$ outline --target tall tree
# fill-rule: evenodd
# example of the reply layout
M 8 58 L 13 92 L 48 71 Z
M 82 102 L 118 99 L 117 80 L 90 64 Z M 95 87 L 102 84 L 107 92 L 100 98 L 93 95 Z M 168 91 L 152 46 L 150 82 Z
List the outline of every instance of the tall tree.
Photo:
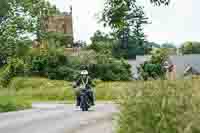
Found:
M 200 54 L 200 42 L 186 42 L 183 44 L 182 45 L 180 49 L 183 55 L 184 54 Z
M 172 43 L 163 43 L 161 47 L 164 48 L 169 48 L 176 49 L 176 46 Z
M 137 27 L 139 24 L 141 28 L 141 25 L 145 23 L 146 23 L 146 19 L 145 15 L 141 6 L 137 6 L 139 5 L 135 2 L 138 0 L 106 0 L 104 10 L 102 15 L 102 19 L 104 23 L 104 25 L 108 25 L 109 26 L 114 30 L 124 37 L 129 36 L 126 34 L 129 34 L 130 30 L 130 26 L 135 27 Z M 163 5 L 161 4 L 168 5 L 170 1 L 170 0 L 151 0 L 149 1 L 156 5 Z M 123 37 L 121 38 L 125 39 Z M 120 39 L 120 36 L 119 37 Z
M 54 6 L 53 6 L 48 2 L 50 1 L 42 0 L 18 0 L 18 3 L 20 3 L 24 10 L 24 12 L 28 12 L 30 15 L 35 21 L 36 22 L 32 25 L 36 27 L 33 28 L 37 30 L 34 31 L 34 34 L 36 34 L 38 42 L 39 41 L 40 41 L 42 37 L 43 35 L 44 37 L 45 26 L 44 28 L 44 24 L 45 20 L 49 17 L 47 16 L 55 15 L 60 13 L 58 9 Z
M 0 6 L 2 6 L 1 4 L 4 4 L 6 9 L 2 10 L 0 7 L 0 20 L 0 64 L 2 64 L 1 62 L 5 62 L 5 61 L 7 57 L 16 55 L 18 49 L 24 44 L 28 42 L 29 42 L 30 36 L 27 35 L 32 34 L 37 34 L 40 38 L 42 35 L 42 27 L 43 17 L 45 17 L 53 13 L 57 13 L 58 12 L 56 8 L 44 0 L 0 0 Z
M 123 49 L 127 49 L 128 47 L 129 36 L 135 37 L 135 40 L 141 43 L 144 37 L 142 26 L 142 25 L 147 23 L 147 19 L 144 12 L 142 7 L 137 4 L 135 0 L 129 1 L 131 0 L 107 0 L 105 4 L 105 7 L 102 15 L 102 19 L 104 23 L 104 25 L 106 25 L 110 26 L 113 30 L 113 31 L 117 33 L 118 36 L 117 36 L 120 41 L 121 39 L 121 45 Z

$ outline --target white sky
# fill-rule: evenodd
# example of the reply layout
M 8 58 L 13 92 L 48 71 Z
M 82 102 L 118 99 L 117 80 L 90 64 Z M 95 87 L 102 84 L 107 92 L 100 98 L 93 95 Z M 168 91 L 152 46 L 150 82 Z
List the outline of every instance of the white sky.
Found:
M 185 41 L 200 41 L 200 13 L 199 15 L 200 9 L 200 0 L 173 0 L 169 7 L 156 7 L 149 3 L 150 0 L 144 0 L 139 3 L 144 6 L 145 10 L 151 24 L 146 25 L 144 29 L 149 41 L 153 41 L 158 43 L 171 42 L 176 43 L 174 44 L 179 45 Z M 103 7 L 104 0 L 48 0 L 54 4 L 62 11 L 68 11 L 70 4 L 74 5 L 73 6 L 74 32 L 76 40 L 83 40 L 88 42 L 93 34 L 97 29 L 102 29 L 100 30 L 106 31 L 106 29 L 100 24 L 98 22 L 97 14 L 102 11 Z

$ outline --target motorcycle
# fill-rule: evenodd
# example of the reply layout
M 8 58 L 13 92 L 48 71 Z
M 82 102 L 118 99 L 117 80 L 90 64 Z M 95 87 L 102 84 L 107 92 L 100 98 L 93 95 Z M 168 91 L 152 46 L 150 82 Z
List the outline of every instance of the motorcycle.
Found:
M 89 91 L 88 90 L 84 88 L 85 89 L 81 89 L 80 96 L 80 107 L 82 111 L 88 111 L 88 110 L 91 106 L 91 102 L 89 96 Z

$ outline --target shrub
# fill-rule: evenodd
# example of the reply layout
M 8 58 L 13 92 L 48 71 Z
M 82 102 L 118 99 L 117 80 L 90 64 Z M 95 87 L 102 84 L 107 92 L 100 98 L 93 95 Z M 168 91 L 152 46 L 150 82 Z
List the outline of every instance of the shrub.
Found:
M 18 58 L 12 58 L 8 60 L 8 64 L 1 69 L 0 74 L 0 84 L 5 87 L 8 85 L 10 81 L 14 76 L 23 74 L 27 72 L 29 68 L 27 64 L 24 63 L 24 61 Z
M 118 121 L 117 133 L 199 133 L 200 131 L 199 125 L 200 123 L 199 113 L 200 109 L 199 84 L 199 80 L 194 80 L 192 81 L 164 81 L 142 82 L 138 82 L 134 84 L 126 91 L 125 95 L 122 95 L 123 99 L 120 103 L 120 111 Z
M 131 66 L 124 60 L 116 59 L 112 57 L 111 53 L 107 53 L 107 51 L 102 51 L 102 53 L 96 53 L 93 51 L 87 51 L 85 52 L 81 52 L 79 56 L 77 57 L 71 57 L 71 59 L 69 59 L 69 66 L 72 66 L 73 69 L 76 70 L 74 73 L 77 73 L 77 70 L 79 70 L 81 65 L 87 65 L 89 70 L 90 76 L 93 78 L 100 79 L 105 81 L 128 80 L 131 78 L 131 72 L 130 70 Z
M 129 80 L 131 77 L 131 73 L 130 69 L 131 67 L 126 61 L 113 58 L 111 56 L 104 54 L 100 54 L 96 56 L 97 63 L 93 64 L 91 64 L 90 69 L 90 70 L 92 77 L 106 81 L 112 81 L 125 80 Z
M 63 49 L 54 48 L 40 49 L 34 48 L 29 51 L 29 53 L 26 58 L 25 57 L 23 61 L 31 68 L 26 72 L 30 75 L 45 77 L 56 80 L 66 80 L 70 81 L 75 80 L 79 73 L 80 69 L 82 65 L 86 65 L 89 66 L 89 71 L 92 78 L 96 78 L 104 80 L 129 80 L 131 76 L 130 65 L 126 62 L 123 60 L 116 59 L 112 57 L 111 53 L 108 51 L 102 51 L 101 53 L 97 53 L 91 50 L 84 51 L 84 50 L 79 53 L 78 56 L 65 55 Z M 9 73 L 8 76 L 10 76 Z
M 163 65 L 158 64 L 144 63 L 145 64 L 141 64 L 138 70 L 140 74 L 141 78 L 141 79 L 145 80 L 152 79 L 164 79 L 165 77 L 165 69 L 161 66 Z

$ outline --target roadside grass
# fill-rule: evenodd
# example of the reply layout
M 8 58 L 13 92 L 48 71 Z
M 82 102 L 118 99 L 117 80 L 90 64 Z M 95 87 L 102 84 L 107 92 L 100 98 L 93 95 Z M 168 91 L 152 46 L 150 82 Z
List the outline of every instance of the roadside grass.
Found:
M 29 101 L 35 102 L 44 101 L 63 101 L 72 103 L 74 101 L 75 97 L 74 89 L 72 87 L 72 83 L 67 81 L 57 80 L 50 80 L 45 78 L 35 77 L 29 78 L 31 77 L 17 77 L 13 79 L 8 87 L 8 88 L 0 90 L 1 94 L 12 95 L 18 98 L 22 98 Z M 101 101 L 112 101 L 117 99 L 118 97 L 119 91 L 123 90 L 123 88 L 128 88 L 127 84 L 130 84 L 130 82 L 109 82 L 95 81 L 96 86 L 94 88 L 95 96 L 96 100 Z
M 118 114 L 118 118 L 116 130 L 117 133 L 132 133 L 136 132 L 145 133 L 200 133 L 200 126 L 199 128 L 200 121 L 200 115 L 199 117 L 200 109 L 200 79 L 195 79 L 193 80 L 187 80 L 165 81 L 156 81 L 140 82 L 136 82 L 130 86 L 125 91 L 121 96 L 120 107 L 120 113 Z
M 74 98 L 74 93 L 70 82 L 65 81 L 51 80 L 45 78 L 33 77 L 35 78 L 23 77 L 15 77 L 11 82 L 8 89 L 13 92 L 10 93 L 14 94 L 17 97 L 21 97 L 27 100 L 32 101 L 56 101 L 73 100 Z
M 13 96 L 0 96 L 0 112 L 6 112 L 15 111 L 22 110 L 26 109 L 31 108 L 31 103 L 21 98 L 17 98 Z

